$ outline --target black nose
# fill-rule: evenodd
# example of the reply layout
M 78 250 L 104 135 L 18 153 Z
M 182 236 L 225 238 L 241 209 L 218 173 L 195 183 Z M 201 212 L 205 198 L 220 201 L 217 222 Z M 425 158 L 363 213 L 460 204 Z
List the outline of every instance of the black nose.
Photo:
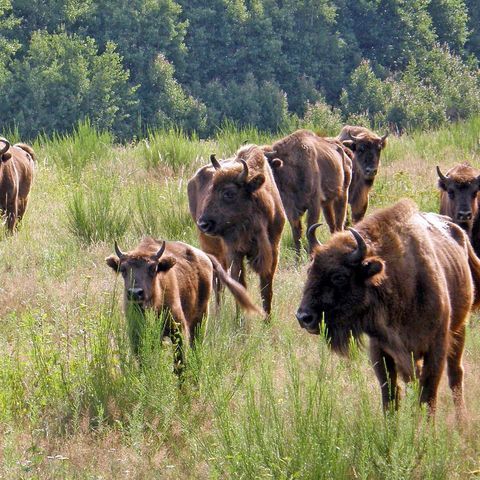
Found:
M 302 328 L 308 327 L 315 323 L 316 323 L 316 315 L 312 312 L 302 309 L 298 309 L 296 313 L 296 317 L 299 323 Z
M 144 299 L 144 290 L 141 288 L 132 288 L 128 289 L 128 299 L 134 301 L 140 301 Z
M 457 215 L 457 219 L 462 221 L 471 220 L 472 218 L 472 212 L 470 211 L 459 211 Z
M 204 233 L 212 233 L 215 229 L 215 221 L 212 219 L 201 216 L 197 222 L 197 224 L 200 230 Z
M 377 169 L 371 168 L 366 168 L 366 170 L 365 170 L 367 175 L 370 176 L 375 176 L 377 173 Z

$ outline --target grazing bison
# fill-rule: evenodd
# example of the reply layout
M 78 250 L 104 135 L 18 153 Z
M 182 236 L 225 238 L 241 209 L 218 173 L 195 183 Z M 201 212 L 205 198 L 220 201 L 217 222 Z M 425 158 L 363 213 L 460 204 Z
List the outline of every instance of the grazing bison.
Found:
M 231 276 L 246 287 L 244 260 L 245 256 L 254 270 L 260 277 L 260 287 L 264 310 L 269 314 L 271 309 L 273 290 L 273 279 L 277 265 L 281 235 L 285 221 L 285 215 L 281 199 L 270 168 L 261 149 L 254 145 L 246 145 L 239 149 L 233 158 L 221 163 L 212 156 L 212 167 L 202 167 L 190 181 L 188 187 L 190 209 L 200 231 L 202 246 L 208 241 L 208 250 L 217 256 L 224 265 L 231 265 Z
M 340 146 L 320 137 L 308 130 L 299 130 L 276 142 L 270 147 L 263 147 L 272 168 L 275 180 L 280 193 L 287 217 L 291 226 L 296 252 L 300 254 L 302 230 L 301 216 L 307 211 L 307 228 L 317 222 L 321 208 L 326 221 L 332 233 L 343 229 L 345 221 L 348 202 L 348 189 L 351 181 L 352 167 L 351 161 Z
M 438 184 L 440 189 L 440 213 L 451 217 L 453 221 L 466 231 L 469 236 L 473 247 L 477 255 L 480 255 L 480 220 L 479 207 L 480 171 L 467 163 L 463 163 L 452 167 L 444 176 L 437 165 L 437 171 L 439 178 Z
M 350 126 L 344 126 L 337 139 L 354 152 L 353 161 L 353 172 L 352 179 L 349 190 L 349 196 L 348 201 L 351 206 L 352 218 L 353 224 L 362 220 L 368 207 L 369 197 L 369 193 L 373 185 L 374 180 L 378 170 L 381 152 L 386 146 L 388 133 L 381 137 L 364 127 Z
M 13 232 L 17 224 L 22 218 L 27 207 L 29 193 L 33 179 L 35 154 L 30 146 L 21 143 L 11 146 L 9 142 L 4 138 L 0 138 L 0 214 L 5 215 L 8 231 Z
M 301 326 L 311 333 L 318 334 L 323 319 L 332 350 L 345 354 L 348 350 L 349 341 L 365 332 L 370 338 L 370 355 L 381 389 L 384 407 L 398 400 L 397 375 L 408 381 L 418 373 L 421 387 L 421 401 L 429 404 L 430 412 L 434 412 L 438 385 L 447 360 L 448 376 L 458 414 L 462 415 L 464 410 L 462 357 L 465 338 L 465 326 L 471 307 L 480 305 L 480 261 L 476 256 L 464 231 L 446 217 L 430 213 L 419 213 L 412 202 L 404 200 L 391 207 L 378 211 L 357 225 L 357 229 L 335 234 L 326 245 L 320 245 L 314 234 L 315 226 L 309 231 L 309 239 L 314 250 L 313 260 L 308 272 L 301 303 L 296 315 Z
M 214 257 L 182 242 L 163 242 L 147 237 L 142 240 L 135 250 L 125 253 L 121 251 L 115 241 L 115 254 L 106 258 L 107 265 L 123 276 L 125 284 L 124 297 L 126 313 L 129 304 L 135 304 L 143 311 L 149 308 L 154 310 L 159 314 L 170 314 L 175 323 L 179 325 L 185 339 L 192 345 L 195 330 L 207 313 L 213 279 L 217 278 L 228 287 L 241 307 L 250 312 L 259 312 L 250 299 L 245 289 L 237 282 L 231 279 Z M 132 332 L 132 346 L 135 354 L 139 354 L 139 332 Z M 165 336 L 175 336 L 175 331 L 171 324 L 166 324 Z

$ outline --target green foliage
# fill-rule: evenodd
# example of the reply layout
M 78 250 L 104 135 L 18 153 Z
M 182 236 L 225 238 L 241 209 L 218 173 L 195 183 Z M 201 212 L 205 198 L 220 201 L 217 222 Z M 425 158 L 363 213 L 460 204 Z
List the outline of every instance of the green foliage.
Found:
M 114 240 L 121 239 L 125 233 L 130 221 L 130 215 L 128 207 L 122 200 L 121 196 L 115 195 L 118 185 L 112 180 L 106 178 L 102 181 L 91 185 L 79 185 L 71 195 L 67 205 L 67 218 L 69 231 L 81 242 L 85 244 L 90 244 L 102 241 L 113 243 Z
M 343 126 L 342 116 L 340 110 L 329 106 L 323 99 L 313 104 L 307 103 L 307 106 L 304 118 L 302 123 L 302 127 L 312 129 L 322 136 L 336 136 L 340 131 Z

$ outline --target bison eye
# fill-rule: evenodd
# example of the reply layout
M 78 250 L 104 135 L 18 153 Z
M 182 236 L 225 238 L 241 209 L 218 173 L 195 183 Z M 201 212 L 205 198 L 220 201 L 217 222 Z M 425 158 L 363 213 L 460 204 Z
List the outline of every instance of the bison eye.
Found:
M 331 280 L 332 284 L 338 287 L 340 287 L 346 285 L 348 278 L 345 274 L 340 273 L 336 273 L 332 275 Z
M 362 144 L 358 146 L 357 149 L 360 153 L 362 153 L 366 151 L 366 149 L 365 145 Z
M 454 190 L 448 190 L 448 195 L 450 199 L 453 199 L 455 195 L 455 194 Z
M 119 272 L 123 275 L 121 276 L 125 277 L 127 273 L 127 270 L 125 266 L 122 266 L 119 268 Z

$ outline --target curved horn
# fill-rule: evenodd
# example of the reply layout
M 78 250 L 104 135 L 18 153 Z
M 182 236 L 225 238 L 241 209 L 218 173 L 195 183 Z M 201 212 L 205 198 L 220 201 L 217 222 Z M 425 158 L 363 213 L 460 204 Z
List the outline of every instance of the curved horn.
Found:
M 215 154 L 211 154 L 210 157 L 211 162 L 215 170 L 217 170 L 221 169 L 221 165 L 220 164 L 216 158 Z
M 239 174 L 238 179 L 239 182 L 244 182 L 247 180 L 249 172 L 249 169 L 247 164 L 245 160 L 244 159 L 240 159 L 240 161 L 242 164 L 243 165 L 243 169 L 241 173 Z
M 352 134 L 350 134 L 350 137 L 352 140 L 357 142 L 362 140 L 363 139 L 359 137 Z
M 440 179 L 445 182 L 448 182 L 448 177 L 444 176 L 439 167 L 440 166 L 436 166 L 437 173 Z
M 382 142 L 384 142 L 389 135 L 389 132 L 386 132 L 381 138 Z
M 267 159 L 268 160 L 272 160 L 276 157 L 277 153 L 277 151 L 266 151 L 268 152 L 264 152 L 264 154 Z
M 353 228 L 349 228 L 349 232 L 350 231 L 354 237 L 357 243 L 357 247 L 349 256 L 349 261 L 352 263 L 358 263 L 362 262 L 366 255 L 367 251 L 367 247 L 365 242 L 363 238 L 358 231 Z
M 0 151 L 0 155 L 2 155 L 7 152 L 10 147 L 10 143 L 5 138 L 1 137 L 0 138 L 0 142 L 2 142 L 6 145 Z
M 154 258 L 157 262 L 160 259 L 164 252 L 166 247 L 166 243 L 167 242 L 163 241 L 162 245 L 155 255 L 154 254 Z
M 116 240 L 115 239 L 114 244 L 115 252 L 119 259 L 122 259 L 125 255 L 120 249 Z
M 316 223 L 311 225 L 308 229 L 307 234 L 307 238 L 309 245 L 309 250 L 311 251 L 313 250 L 315 246 L 320 246 L 321 244 L 317 238 L 315 234 L 316 229 L 323 224 L 321 223 Z

